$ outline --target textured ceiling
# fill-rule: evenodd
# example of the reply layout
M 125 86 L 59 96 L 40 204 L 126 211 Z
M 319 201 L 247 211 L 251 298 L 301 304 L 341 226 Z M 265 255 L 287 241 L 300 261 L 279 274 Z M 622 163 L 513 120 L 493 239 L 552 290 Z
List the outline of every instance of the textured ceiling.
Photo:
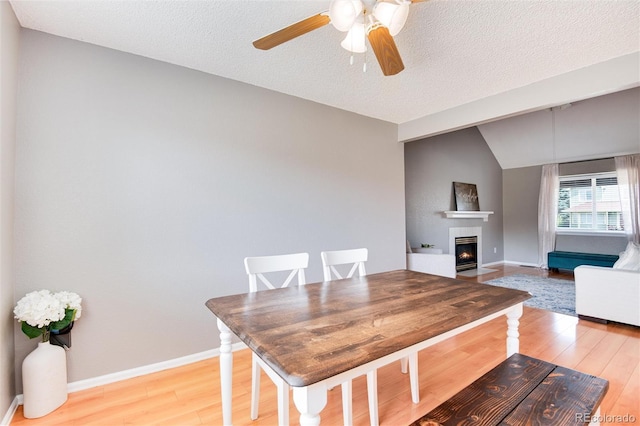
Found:
M 354 66 L 349 65 L 349 53 L 339 46 L 344 35 L 329 25 L 268 51 L 256 50 L 252 41 L 292 23 L 328 9 L 329 1 L 238 0 L 180 1 L 14 1 L 12 5 L 20 23 L 24 27 L 152 58 L 277 91 L 386 121 L 401 124 L 587 67 L 640 51 L 640 2 L 599 0 L 435 0 L 413 4 L 405 29 L 394 38 L 407 68 L 396 76 L 383 77 L 372 53 L 356 55 Z M 362 62 L 367 61 L 367 73 L 362 72 Z

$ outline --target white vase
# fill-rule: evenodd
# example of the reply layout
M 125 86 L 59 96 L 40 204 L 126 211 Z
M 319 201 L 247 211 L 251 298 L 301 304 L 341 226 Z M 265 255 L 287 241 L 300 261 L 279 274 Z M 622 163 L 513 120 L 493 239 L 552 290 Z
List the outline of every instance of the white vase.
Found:
M 23 406 L 25 418 L 38 418 L 50 413 L 62 405 L 67 399 L 67 379 L 66 356 L 65 350 L 61 346 L 52 345 L 48 342 L 40 342 L 35 350 L 28 354 L 22 363 L 23 395 L 24 399 Z

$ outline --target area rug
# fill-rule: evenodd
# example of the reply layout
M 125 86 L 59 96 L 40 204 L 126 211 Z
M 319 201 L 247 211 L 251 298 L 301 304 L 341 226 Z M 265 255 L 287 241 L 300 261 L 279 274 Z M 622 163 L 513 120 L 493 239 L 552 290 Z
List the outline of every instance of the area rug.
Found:
M 516 274 L 484 282 L 487 284 L 521 290 L 529 292 L 533 297 L 524 302 L 524 305 L 567 315 L 576 316 L 575 309 L 575 285 L 574 281 L 560 279 L 539 277 L 525 274 Z

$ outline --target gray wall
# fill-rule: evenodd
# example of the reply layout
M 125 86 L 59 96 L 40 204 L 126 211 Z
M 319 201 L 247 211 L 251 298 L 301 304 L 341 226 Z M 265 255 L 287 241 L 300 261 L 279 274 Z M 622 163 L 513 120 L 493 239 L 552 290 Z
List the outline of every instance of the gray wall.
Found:
M 640 106 L 640 89 L 635 88 L 574 103 L 572 107 L 552 112 L 542 111 L 511 118 L 480 126 L 480 131 L 500 158 L 504 171 L 503 189 L 504 195 L 504 229 L 505 261 L 537 266 L 537 211 L 541 166 L 517 167 L 513 165 L 561 162 L 559 169 L 561 175 L 615 171 L 614 159 L 597 159 L 617 155 L 640 152 L 640 128 L 638 121 Z M 556 250 L 617 254 L 624 250 L 627 240 L 623 237 L 557 235 Z M 555 115 L 555 136 L 554 138 L 551 116 Z M 587 161 L 562 162 L 585 158 L 591 159 Z
M 369 247 L 368 273 L 405 268 L 403 145 L 397 143 L 397 126 L 296 98 L 160 62 L 23 29 L 21 49 L 16 170 L 16 297 L 38 288 L 77 291 L 83 298 L 83 313 L 73 330 L 73 347 L 68 354 L 70 382 L 209 350 L 220 346 L 214 317 L 203 305 L 208 298 L 248 291 L 248 281 L 242 265 L 244 256 L 310 252 L 309 282 L 322 280 L 320 250 Z M 36 346 L 16 329 L 16 371 L 27 353 Z
M 541 165 L 514 169 L 503 170 L 504 234 L 504 260 L 510 263 L 523 264 L 537 266 L 538 262 L 538 230 L 537 226 L 538 220 L 538 201 L 542 169 Z
M 503 260 L 502 170 L 478 130 L 474 127 L 405 144 L 405 193 L 407 217 L 407 237 L 412 247 L 419 247 L 423 243 L 434 244 L 445 253 L 449 252 L 448 231 L 449 227 L 461 227 L 482 226 L 483 263 L 490 263 Z M 455 210 L 453 191 L 453 182 L 476 183 L 479 198 L 480 210 L 495 212 L 486 223 L 481 219 L 448 219 L 443 217 L 442 211 Z
M 538 261 L 537 212 L 542 165 L 523 168 L 508 169 L 503 172 L 505 261 L 511 263 L 518 263 L 528 265 L 537 265 Z M 609 254 L 618 254 L 624 250 L 627 241 L 625 236 L 575 235 L 557 234 L 556 239 L 556 250 Z M 559 168 L 560 175 L 567 175 L 589 173 L 595 173 L 616 170 L 612 159 L 600 160 L 561 164 Z
M 472 128 L 405 144 L 407 236 L 412 246 L 416 247 L 423 243 L 433 243 L 448 252 L 448 228 L 454 226 L 483 226 L 483 263 L 500 261 L 531 266 L 538 265 L 537 212 L 542 165 L 501 169 L 484 138 L 489 132 Z M 620 123 L 620 105 L 637 109 L 639 104 L 640 88 L 582 101 L 561 113 L 571 115 L 572 126 L 564 126 L 562 132 L 565 148 L 580 153 L 583 144 L 594 145 L 590 137 L 602 144 L 603 135 L 612 127 Z M 477 183 L 481 210 L 494 210 L 497 214 L 490 216 L 488 223 L 475 219 L 444 220 L 439 212 L 448 209 L 454 210 L 451 181 Z M 556 250 L 618 254 L 626 247 L 626 237 L 620 236 L 557 235 Z M 609 158 L 560 164 L 559 170 L 561 175 L 615 171 L 614 159 Z M 511 129 L 504 135 L 504 143 L 517 139 L 536 126 L 527 126 L 528 120 L 537 121 L 537 112 L 510 119 L 506 124 L 495 123 L 491 129 Z M 625 114 L 622 127 L 635 130 L 626 132 L 622 140 L 629 153 L 640 152 L 637 114 Z M 518 143 L 514 143 L 512 156 L 520 156 L 522 162 L 530 161 Z M 612 144 L 617 153 L 621 144 Z M 535 143 L 531 143 L 530 151 L 536 149 Z M 497 247 L 497 254 L 493 254 L 493 247 Z M 586 134 L 583 127 L 591 130 Z
M 0 1 L 0 76 L 0 313 L 0 375 L 0 421 L 9 408 L 15 396 L 14 357 L 15 350 L 14 335 L 15 320 L 12 313 L 14 301 L 14 187 L 16 98 L 18 59 L 19 26 L 9 2 Z

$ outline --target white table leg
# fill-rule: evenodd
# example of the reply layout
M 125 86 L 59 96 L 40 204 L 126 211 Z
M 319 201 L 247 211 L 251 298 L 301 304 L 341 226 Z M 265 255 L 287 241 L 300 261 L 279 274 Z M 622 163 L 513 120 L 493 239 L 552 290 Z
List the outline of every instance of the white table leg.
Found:
M 251 419 L 255 421 L 258 417 L 259 409 L 259 396 L 261 376 L 261 368 L 257 360 L 257 356 L 252 352 L 252 375 L 251 398 Z
M 350 426 L 353 424 L 352 405 L 352 382 L 353 381 L 349 380 L 341 384 L 342 393 L 342 397 L 343 417 L 344 426 Z
M 405 374 L 408 372 L 408 357 L 405 357 L 400 360 L 401 364 L 401 371 L 404 375 Z
M 276 383 L 277 389 L 278 411 L 278 422 L 280 426 L 289 426 L 289 407 L 290 387 L 283 381 L 279 381 Z
M 518 329 L 519 325 L 519 319 L 522 315 L 523 311 L 523 305 L 524 304 L 520 303 L 507 313 L 507 323 L 508 327 L 507 332 L 507 339 L 506 344 L 507 358 L 514 354 L 519 352 L 519 333 Z
M 377 370 L 373 369 L 366 374 L 367 379 L 368 399 L 370 418 L 370 426 L 379 426 L 378 406 L 377 383 Z
M 320 413 L 327 403 L 327 390 L 325 386 L 320 384 L 318 384 L 305 387 L 293 387 L 293 397 L 296 407 L 300 413 L 300 426 L 316 426 L 320 424 Z
M 220 332 L 220 339 L 221 343 L 220 348 L 220 370 L 221 392 L 222 405 L 223 425 L 232 425 L 232 376 L 233 356 L 231 346 L 231 338 L 232 334 L 227 326 L 219 319 L 217 321 L 218 328 Z
M 420 403 L 419 390 L 419 385 L 418 362 L 418 352 L 414 352 L 408 357 L 409 361 L 410 381 L 410 385 L 412 398 L 412 402 L 416 404 Z

